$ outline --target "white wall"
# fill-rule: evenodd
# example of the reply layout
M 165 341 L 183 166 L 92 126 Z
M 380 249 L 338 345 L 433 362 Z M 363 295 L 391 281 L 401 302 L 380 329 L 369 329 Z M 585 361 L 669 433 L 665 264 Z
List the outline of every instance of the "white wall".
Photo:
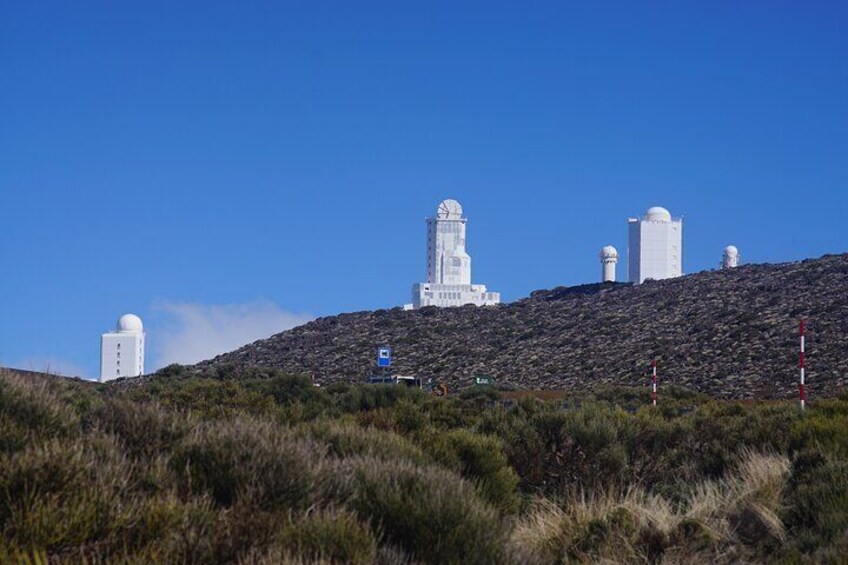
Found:
M 630 282 L 641 283 L 648 279 L 659 280 L 681 276 L 683 272 L 682 265 L 683 253 L 682 242 L 682 219 L 674 219 L 668 222 L 660 221 L 629 219 L 628 269 Z
M 488 292 L 485 285 L 446 285 L 426 283 L 418 283 L 413 286 L 413 308 L 419 308 L 425 306 L 433 306 L 448 307 L 472 304 L 479 306 L 494 305 L 500 303 L 500 293 Z
M 144 375 L 144 333 L 120 332 L 102 334 L 101 343 L 101 368 L 100 381 L 104 382 L 121 377 Z
M 471 259 L 465 249 L 466 241 L 466 219 L 454 219 L 428 218 L 427 223 L 427 282 L 437 284 L 471 284 Z

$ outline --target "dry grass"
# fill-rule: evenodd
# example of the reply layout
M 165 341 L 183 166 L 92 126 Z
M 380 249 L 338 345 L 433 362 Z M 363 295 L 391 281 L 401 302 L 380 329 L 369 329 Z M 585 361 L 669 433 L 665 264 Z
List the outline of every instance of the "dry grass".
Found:
M 678 509 L 662 498 L 633 488 L 618 493 L 583 494 L 572 496 L 558 505 L 544 498 L 536 500 L 529 511 L 518 521 L 512 532 L 511 543 L 525 559 L 546 562 L 588 561 L 607 562 L 730 562 L 746 559 L 746 553 L 738 548 L 770 542 L 784 543 L 785 531 L 779 516 L 781 495 L 789 472 L 789 460 L 783 456 L 746 451 L 741 454 L 735 473 L 723 480 L 703 483 L 695 487 L 687 503 Z

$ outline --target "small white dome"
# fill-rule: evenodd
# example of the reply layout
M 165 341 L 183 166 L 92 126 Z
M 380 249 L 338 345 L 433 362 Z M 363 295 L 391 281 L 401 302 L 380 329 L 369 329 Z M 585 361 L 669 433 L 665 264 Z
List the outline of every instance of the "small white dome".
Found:
M 606 246 L 602 248 L 600 254 L 600 258 L 605 259 L 618 258 L 618 253 L 614 246 Z
M 143 325 L 141 319 L 132 313 L 121 316 L 117 323 L 116 328 L 117 331 L 123 333 L 139 333 L 143 332 Z
M 738 256 L 739 254 L 738 248 L 732 245 L 728 245 L 730 246 L 725 247 L 724 252 L 725 255 L 732 256 Z
M 655 206 L 648 209 L 646 213 L 645 219 L 649 221 L 666 222 L 670 222 L 672 218 L 670 213 L 666 208 Z

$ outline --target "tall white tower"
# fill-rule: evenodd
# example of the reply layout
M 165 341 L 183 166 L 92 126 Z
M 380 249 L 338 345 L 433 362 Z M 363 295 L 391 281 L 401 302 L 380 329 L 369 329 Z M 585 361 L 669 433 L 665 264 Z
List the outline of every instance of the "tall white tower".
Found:
M 722 269 L 728 269 L 737 267 L 739 264 L 739 252 L 736 246 L 730 245 L 724 248 L 723 254 L 722 263 L 721 262 Z
M 682 237 L 683 223 L 681 218 L 673 218 L 667 209 L 660 207 L 651 207 L 643 218 L 628 218 L 629 230 L 628 262 L 629 280 L 634 283 L 641 283 L 648 279 L 658 280 L 682 276 Z
M 617 250 L 612 246 L 604 246 L 600 253 L 600 258 L 602 265 L 602 282 L 616 282 L 616 266 L 619 256 Z
M 418 308 L 429 305 L 442 306 L 459 306 L 467 304 L 482 305 L 491 305 L 500 303 L 500 294 L 488 292 L 485 285 L 472 285 L 471 280 L 471 259 L 466 250 L 466 224 L 461 205 L 455 200 L 448 199 L 440 203 L 435 217 L 427 219 L 427 250 L 426 283 L 415 283 L 412 290 L 413 307 Z
M 140 376 L 144 374 L 144 347 L 145 335 L 141 319 L 133 314 L 124 314 L 117 322 L 116 331 L 102 334 L 101 343 L 101 366 L 100 383 L 122 377 Z

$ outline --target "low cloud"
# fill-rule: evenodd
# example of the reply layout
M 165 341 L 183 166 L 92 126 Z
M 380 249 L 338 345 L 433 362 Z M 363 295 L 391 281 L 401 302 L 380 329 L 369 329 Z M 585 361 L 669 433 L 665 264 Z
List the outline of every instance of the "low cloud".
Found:
M 305 323 L 314 318 L 309 315 L 289 312 L 268 301 L 259 301 L 243 304 L 221 305 L 163 302 L 154 306 L 154 315 L 151 326 L 146 330 L 150 347 L 150 358 L 155 361 L 155 367 L 146 368 L 148 372 L 174 363 L 192 364 L 238 348 L 244 345 Z

